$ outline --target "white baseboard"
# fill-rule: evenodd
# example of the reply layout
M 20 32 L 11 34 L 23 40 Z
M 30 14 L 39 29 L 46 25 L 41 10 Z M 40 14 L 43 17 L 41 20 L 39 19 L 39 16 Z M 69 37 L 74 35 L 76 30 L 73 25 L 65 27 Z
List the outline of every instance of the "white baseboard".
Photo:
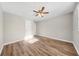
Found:
M 42 35 L 38 35 L 41 36 L 48 37 L 49 38 L 62 41 L 72 43 L 78 54 L 79 56 L 79 51 L 77 47 L 76 48 L 76 44 L 72 41 L 69 41 L 61 39 L 56 38 L 52 38 L 48 36 Z
M 5 42 L 3 45 L 3 46 L 6 45 L 14 43 L 21 41 L 23 40 L 17 40 L 15 41 L 9 42 Z
M 75 43 L 73 42 L 74 47 L 76 50 L 79 56 L 79 52 L 78 48 L 77 48 Z
M 15 41 L 14 41 L 6 43 L 3 44 L 0 49 L 0 56 L 2 51 L 2 50 L 4 46 L 10 44 L 15 43 L 23 40 L 17 40 Z
M 2 51 L 2 50 L 4 46 L 10 44 L 15 43 L 23 40 L 17 40 L 15 41 L 14 41 L 6 43 L 3 44 L 0 49 L 0 56 Z
M 53 37 L 51 37 L 44 35 L 38 35 L 41 36 L 46 37 L 57 40 L 67 42 L 72 43 L 74 42 L 70 41 L 66 40 Z
M 71 43 L 73 42 L 71 41 L 70 41 L 62 39 L 57 38 L 53 38 L 53 39 L 66 42 Z
M 79 52 L 77 48 L 76 49 L 76 44 L 74 42 L 61 39 L 56 38 L 52 38 L 48 36 L 42 35 L 38 35 L 41 36 L 48 37 L 49 38 L 58 40 L 71 43 L 73 44 L 79 56 Z M 6 45 L 14 43 L 21 41 L 23 40 L 15 40 L 17 41 L 7 42 L 9 43 L 4 43 L 0 49 L 0 54 L 1 54 L 3 47 Z
M 0 56 L 3 49 L 3 44 L 0 49 Z

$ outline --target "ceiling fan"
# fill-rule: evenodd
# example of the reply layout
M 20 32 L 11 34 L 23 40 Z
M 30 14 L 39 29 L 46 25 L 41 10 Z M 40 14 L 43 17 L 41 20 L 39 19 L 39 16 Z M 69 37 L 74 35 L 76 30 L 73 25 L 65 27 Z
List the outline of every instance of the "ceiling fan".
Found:
M 32 11 L 36 13 L 35 17 L 36 16 L 40 16 L 43 17 L 44 15 L 50 13 L 48 12 L 44 12 L 45 7 L 42 7 L 41 10 L 36 10 L 38 11 L 34 10 Z

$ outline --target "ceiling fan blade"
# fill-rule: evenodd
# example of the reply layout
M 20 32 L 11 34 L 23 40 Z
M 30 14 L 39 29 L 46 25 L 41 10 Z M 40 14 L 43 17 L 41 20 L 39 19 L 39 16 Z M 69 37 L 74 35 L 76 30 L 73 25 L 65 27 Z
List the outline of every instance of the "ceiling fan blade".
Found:
M 37 13 L 39 13 L 35 10 L 32 11 Z
M 43 11 L 45 8 L 46 7 L 42 7 L 41 11 Z
M 50 12 L 43 12 L 43 14 L 48 14 Z
M 38 16 L 38 14 L 34 15 L 37 16 Z

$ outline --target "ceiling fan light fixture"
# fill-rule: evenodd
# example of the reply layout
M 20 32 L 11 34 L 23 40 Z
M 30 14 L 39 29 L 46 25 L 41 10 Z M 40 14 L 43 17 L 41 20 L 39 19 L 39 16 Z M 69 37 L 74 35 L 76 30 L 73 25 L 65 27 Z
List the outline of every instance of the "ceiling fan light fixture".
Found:
M 39 12 L 39 16 L 42 17 L 45 15 L 41 13 L 40 14 Z
M 36 13 L 35 17 L 36 16 L 40 16 L 43 17 L 44 15 L 50 13 L 48 12 L 44 12 L 45 7 L 42 7 L 41 10 L 36 10 L 38 11 L 34 10 L 32 11 Z

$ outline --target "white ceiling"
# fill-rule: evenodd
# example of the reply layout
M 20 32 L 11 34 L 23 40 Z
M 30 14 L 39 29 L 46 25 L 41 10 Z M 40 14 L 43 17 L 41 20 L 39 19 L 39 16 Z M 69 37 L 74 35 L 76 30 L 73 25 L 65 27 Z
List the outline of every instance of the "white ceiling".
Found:
M 4 10 L 6 12 L 10 13 L 24 17 L 26 19 L 30 20 L 39 21 L 47 19 L 51 17 L 59 16 L 60 15 L 69 13 L 73 11 L 75 6 L 75 2 L 37 2 L 39 3 L 35 2 L 5 2 L 0 4 L 2 4 L 3 11 Z M 37 10 L 41 8 L 43 6 L 45 6 L 46 10 L 45 8 L 45 11 L 49 11 L 49 14 L 48 14 L 43 17 L 36 16 L 38 17 L 36 17 L 34 12 L 33 11 L 33 10 Z

